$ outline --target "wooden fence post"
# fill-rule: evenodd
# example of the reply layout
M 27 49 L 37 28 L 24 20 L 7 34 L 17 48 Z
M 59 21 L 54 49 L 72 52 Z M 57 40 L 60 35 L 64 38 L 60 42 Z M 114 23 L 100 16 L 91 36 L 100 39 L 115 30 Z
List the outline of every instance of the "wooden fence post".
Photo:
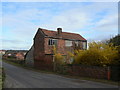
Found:
M 55 73 L 56 69 L 55 60 L 55 56 L 53 54 L 53 70 Z
M 107 79 L 110 80 L 110 67 L 108 65 L 107 70 Z

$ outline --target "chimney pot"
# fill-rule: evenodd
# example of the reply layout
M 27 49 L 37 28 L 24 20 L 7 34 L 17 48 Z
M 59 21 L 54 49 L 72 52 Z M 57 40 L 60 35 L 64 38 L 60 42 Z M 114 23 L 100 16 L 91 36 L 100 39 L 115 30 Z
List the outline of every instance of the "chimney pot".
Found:
M 57 31 L 58 35 L 61 35 L 62 31 L 62 28 L 57 28 Z

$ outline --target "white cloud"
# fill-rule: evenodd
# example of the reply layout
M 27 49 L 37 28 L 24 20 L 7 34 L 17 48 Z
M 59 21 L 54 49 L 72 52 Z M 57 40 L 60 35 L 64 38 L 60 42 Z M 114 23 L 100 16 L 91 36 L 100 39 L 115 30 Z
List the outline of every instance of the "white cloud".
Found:
M 116 24 L 115 25 L 119 24 L 118 23 L 118 15 L 117 14 L 113 14 L 113 15 L 106 16 L 96 24 L 99 26 L 110 25 Z
M 8 31 L 10 32 L 19 39 L 21 39 L 21 37 L 25 38 L 26 39 L 30 38 L 30 37 L 32 38 L 33 37 L 33 33 L 37 32 L 36 31 L 35 29 L 37 28 L 35 24 L 33 24 L 35 23 L 31 21 L 34 20 L 38 20 L 43 18 L 43 15 L 40 14 L 43 12 L 36 10 L 38 9 L 31 9 L 29 10 L 24 10 L 20 12 L 13 14 L 3 15 L 3 27 L 7 27 L 6 26 L 10 28 Z M 4 35 L 6 33 L 5 31 Z M 7 36 L 6 34 L 5 38 Z
M 30 47 L 30 43 L 27 41 L 21 39 L 21 40 L 16 39 L 16 40 L 3 39 L 1 44 L 3 49 L 29 49 L 32 45 Z
M 50 28 L 51 29 L 58 28 L 56 27 L 61 27 L 66 31 L 72 31 L 72 32 L 76 30 L 79 30 L 83 28 L 88 25 L 90 25 L 90 19 L 88 15 L 87 17 L 87 14 L 78 10 L 79 9 L 71 9 L 73 10 L 69 10 L 58 15 L 54 16 L 50 22 L 46 24 L 42 24 L 41 26 Z
M 118 15 L 116 14 L 113 14 L 105 16 L 97 22 L 92 24 L 94 24 L 94 27 L 91 28 L 91 30 L 86 32 L 87 35 L 88 33 L 88 36 L 87 37 L 89 42 L 94 41 L 92 40 L 96 41 L 100 41 L 109 39 L 114 36 L 118 34 Z
M 117 14 L 113 14 L 111 15 L 105 16 L 104 18 L 99 21 L 100 22 L 95 23 L 96 25 L 95 30 L 98 30 L 104 32 L 111 32 L 111 35 L 113 33 L 114 35 L 114 31 L 117 35 L 118 29 L 118 15 Z
M 109 34 L 110 36 L 115 29 L 116 31 L 117 14 L 114 7 L 112 6 L 116 6 L 111 3 L 92 3 L 94 4 L 87 5 L 83 7 L 84 6 L 79 6 L 79 7 L 66 10 L 62 11 L 57 14 L 53 13 L 55 12 L 49 12 L 50 8 L 44 9 L 45 10 L 39 9 L 38 9 L 37 5 L 36 8 L 32 8 L 32 6 L 26 9 L 26 8 L 20 11 L 14 12 L 16 13 L 3 14 L 3 26 L 6 27 L 6 26 L 10 28 L 6 30 L 11 34 L 11 36 L 7 34 L 9 33 L 4 32 L 4 36 L 3 39 L 7 39 L 9 38 L 14 39 L 19 41 L 22 40 L 19 44 L 16 42 L 15 41 L 16 45 L 15 44 L 8 41 L 5 41 L 4 44 L 5 44 L 4 48 L 23 48 L 29 49 L 31 45 L 32 47 L 32 41 L 34 36 L 36 32 L 39 27 L 48 29 L 52 30 L 51 29 L 55 30 L 58 27 L 62 27 L 65 32 L 67 31 L 72 32 L 78 33 L 82 35 L 87 39 L 101 40 L 109 37 Z M 105 15 L 101 14 L 100 13 L 104 11 L 107 11 Z M 99 16 L 99 18 L 101 19 L 97 20 Z M 107 33 L 107 32 L 111 32 L 112 33 Z M 100 33 L 103 32 L 105 33 Z M 12 42 L 14 42 L 13 40 Z M 12 9 L 12 6 L 11 7 Z M 97 21 L 94 21 L 95 20 Z

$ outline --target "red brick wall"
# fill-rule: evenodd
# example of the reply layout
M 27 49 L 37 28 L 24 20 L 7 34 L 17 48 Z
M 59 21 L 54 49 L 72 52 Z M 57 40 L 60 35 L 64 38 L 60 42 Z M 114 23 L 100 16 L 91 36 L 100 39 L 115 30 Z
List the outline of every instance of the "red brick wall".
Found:
M 45 55 L 45 64 L 47 69 L 49 70 L 53 70 L 53 55 Z
M 48 47 L 48 38 L 45 38 L 42 33 L 41 31 L 38 31 L 35 36 L 34 41 L 34 54 L 33 52 L 34 58 L 34 65 L 36 68 L 43 69 L 50 69 L 48 70 L 52 69 L 52 62 L 53 58 L 52 60 L 52 55 L 47 55 L 45 54 L 47 50 L 48 54 L 49 54 L 49 53 L 52 49 L 52 47 Z
M 108 77 L 107 78 L 108 71 L 107 67 L 103 67 L 93 66 L 84 66 L 74 65 L 72 66 L 68 66 L 66 67 L 68 74 L 73 75 L 81 76 L 82 77 L 89 77 L 99 79 L 107 79 Z
M 52 54 L 52 52 L 53 46 L 49 45 L 48 44 L 49 38 L 46 38 L 44 39 L 45 41 L 44 45 L 45 49 L 45 54 Z
M 36 68 L 44 70 L 48 70 L 52 71 L 53 69 L 53 63 L 52 59 L 53 61 L 53 56 L 51 55 L 45 55 L 44 58 L 44 60 L 38 60 L 34 62 Z
M 65 54 L 66 50 L 65 52 L 65 41 L 61 39 L 56 39 L 58 40 L 57 47 L 57 51 L 62 54 Z M 48 42 L 50 38 L 45 38 L 45 45 L 44 43 L 45 49 L 45 53 L 48 54 L 53 54 L 53 46 L 49 45 L 48 46 Z
M 33 54 L 34 60 L 34 65 L 35 67 L 39 67 L 41 65 L 39 65 L 41 61 L 41 64 L 44 60 L 44 55 L 45 57 L 44 52 L 44 38 L 43 34 L 39 31 L 38 31 L 35 36 L 34 41 L 34 50 Z
M 57 51 L 62 54 L 66 55 L 67 53 L 65 49 L 65 40 L 60 39 L 59 38 L 58 43 Z
M 73 51 L 73 46 L 71 47 L 66 47 L 65 44 L 65 40 L 61 39 L 57 39 L 58 41 L 56 49 L 57 49 L 58 53 L 60 53 L 64 55 L 66 55 L 68 51 Z M 48 42 L 50 38 L 45 38 L 45 44 L 44 42 L 45 50 L 45 54 L 53 54 L 53 46 L 49 45 L 48 46 Z M 73 45 L 74 45 L 74 44 L 73 43 Z

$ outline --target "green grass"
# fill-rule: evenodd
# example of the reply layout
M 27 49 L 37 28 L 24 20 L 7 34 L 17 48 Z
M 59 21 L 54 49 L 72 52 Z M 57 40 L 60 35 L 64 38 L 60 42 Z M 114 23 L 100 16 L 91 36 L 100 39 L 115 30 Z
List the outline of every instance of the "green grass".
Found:
M 0 68 L 0 90 L 2 90 L 2 68 Z
M 36 71 L 34 72 L 39 72 L 49 74 L 53 74 L 60 75 L 64 77 L 77 79 L 82 80 L 87 80 L 97 82 L 108 84 L 115 85 L 120 85 L 120 82 L 115 82 L 110 80 L 98 79 L 97 79 L 86 77 L 73 76 L 69 75 L 60 74 L 55 72 L 44 70 L 39 70 L 34 68 L 28 67 L 23 64 L 23 65 L 16 63 L 6 60 L 2 60 L 5 62 L 16 66 L 21 67 L 26 69 Z
M 5 73 L 3 73 L 3 69 L 4 70 L 1 66 L 0 68 L 0 90 L 2 90 L 4 83 L 5 77 Z
M 2 79 L 2 67 L 0 67 L 0 90 L 2 90 L 2 82 L 3 84 Z M 0 63 L 2 60 L 1 61 L 2 56 L 0 53 L 0 55 Z

